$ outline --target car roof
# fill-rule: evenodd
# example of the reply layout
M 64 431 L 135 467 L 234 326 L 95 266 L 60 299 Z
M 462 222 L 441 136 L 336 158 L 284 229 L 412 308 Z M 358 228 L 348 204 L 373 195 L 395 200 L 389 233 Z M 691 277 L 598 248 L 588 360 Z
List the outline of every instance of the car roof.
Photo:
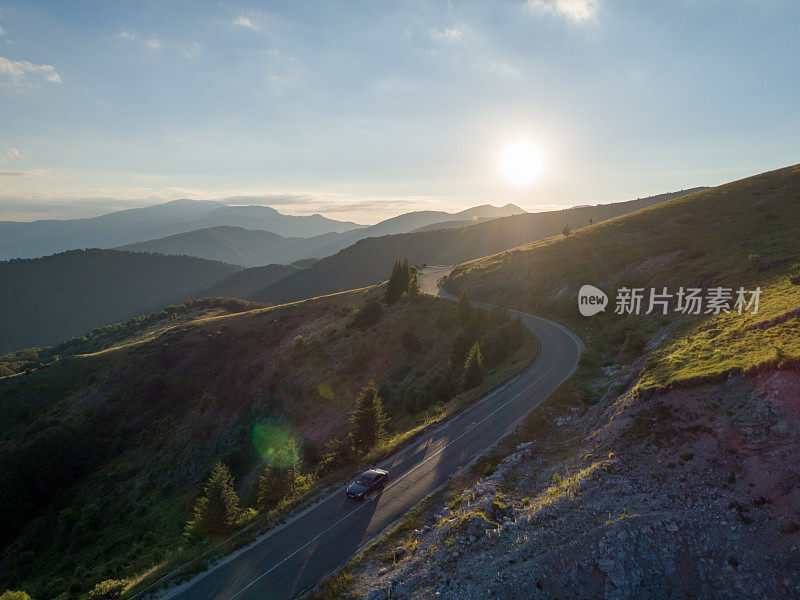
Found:
M 375 468 L 367 471 L 363 474 L 377 474 L 384 475 L 388 474 L 388 471 L 381 469 Z

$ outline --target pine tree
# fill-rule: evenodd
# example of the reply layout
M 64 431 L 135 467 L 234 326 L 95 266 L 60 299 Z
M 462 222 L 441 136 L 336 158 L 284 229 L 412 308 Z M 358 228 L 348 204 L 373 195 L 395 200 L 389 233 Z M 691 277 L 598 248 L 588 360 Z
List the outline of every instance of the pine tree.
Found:
M 387 284 L 384 296 L 384 301 L 388 304 L 392 304 L 401 298 L 404 293 L 413 294 L 419 292 L 418 279 L 418 269 L 413 265 L 411 265 L 406 257 L 403 261 L 396 261 L 393 267 L 391 275 Z
M 478 342 L 475 342 L 469 352 L 465 361 L 464 369 L 464 385 L 465 389 L 470 389 L 481 383 L 484 377 L 484 368 L 482 356 Z
M 188 525 L 189 533 L 199 533 L 219 537 L 226 535 L 238 523 L 241 513 L 239 506 L 239 499 L 233 487 L 233 478 L 227 466 L 219 461 L 213 468 L 209 479 L 204 488 L 204 495 L 197 500 L 194 509 L 194 518 Z
M 357 401 L 355 410 L 351 418 L 352 428 L 350 435 L 354 449 L 357 453 L 366 452 L 385 436 L 385 426 L 388 420 L 383 411 L 382 402 L 373 381 L 371 381 L 362 390 Z
M 260 508 L 272 508 L 290 494 L 294 493 L 297 474 L 297 465 L 299 461 L 299 454 L 296 441 L 290 437 L 285 445 L 276 449 L 258 480 L 257 501 Z
M 403 292 L 402 271 L 402 263 L 399 261 L 395 261 L 392 272 L 386 287 L 384 296 L 384 300 L 387 304 L 391 305 L 399 299 Z

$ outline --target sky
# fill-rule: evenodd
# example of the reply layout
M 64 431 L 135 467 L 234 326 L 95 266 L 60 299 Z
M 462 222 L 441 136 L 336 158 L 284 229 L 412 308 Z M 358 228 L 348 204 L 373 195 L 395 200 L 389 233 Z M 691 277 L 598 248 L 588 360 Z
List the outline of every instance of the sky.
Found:
M 668 2 L 596 0 L 285 2 L 21 2 L 0 3 L 0 219 L 76 218 L 185 197 L 198 199 L 239 198 L 238 202 L 264 203 L 290 214 L 320 214 L 367 224 L 403 212 L 422 209 L 459 210 L 476 204 L 513 202 L 529 211 L 619 201 L 702 185 L 713 185 L 800 162 L 800 51 L 800 3 L 795 0 L 673 0 Z

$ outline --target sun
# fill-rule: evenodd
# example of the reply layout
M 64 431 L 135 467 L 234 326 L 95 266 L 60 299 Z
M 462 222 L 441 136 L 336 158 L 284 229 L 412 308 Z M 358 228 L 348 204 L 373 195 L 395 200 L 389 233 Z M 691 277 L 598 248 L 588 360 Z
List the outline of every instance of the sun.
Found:
M 541 172 L 543 163 L 541 150 L 533 143 L 526 141 L 518 141 L 507 146 L 503 151 L 499 160 L 500 169 L 507 182 L 520 186 L 530 185 L 536 181 Z

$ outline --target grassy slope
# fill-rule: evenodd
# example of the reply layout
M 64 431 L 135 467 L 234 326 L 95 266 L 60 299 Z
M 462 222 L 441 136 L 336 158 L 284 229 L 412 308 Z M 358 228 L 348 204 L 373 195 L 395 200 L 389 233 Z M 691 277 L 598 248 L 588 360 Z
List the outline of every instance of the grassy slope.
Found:
M 219 281 L 240 268 L 228 264 L 183 256 L 168 256 L 96 249 L 71 251 L 37 259 L 23 259 L 0 262 L 0 312 L 3 316 L 0 326 L 0 352 L 7 352 L 25 347 L 51 345 L 98 327 L 155 311 L 168 304 L 180 302 Z
M 373 284 L 381 280 L 390 269 L 396 258 L 406 256 L 415 264 L 451 264 L 485 255 L 558 233 L 567 224 L 574 228 L 585 226 L 591 218 L 596 222 L 630 212 L 663 201 L 680 194 L 675 193 L 613 204 L 583 207 L 556 211 L 510 216 L 463 228 L 386 236 L 364 239 L 331 256 L 322 259 L 306 271 L 291 276 L 247 298 L 259 302 L 276 303 Z
M 260 459 L 249 439 L 255 423 L 274 422 L 292 430 L 303 443 L 305 461 L 312 465 L 326 441 L 342 435 L 358 389 L 373 378 L 382 390 L 396 442 L 416 426 L 446 412 L 475 393 L 475 389 L 446 403 L 431 404 L 431 387 L 450 360 L 461 331 L 455 305 L 428 297 L 406 299 L 385 310 L 379 322 L 366 329 L 348 327 L 358 306 L 381 291 L 367 289 L 279 307 L 223 316 L 203 315 L 127 344 L 65 359 L 26 374 L 0 380 L 0 469 L 4 483 L 0 498 L 3 520 L 16 526 L 3 528 L 0 587 L 24 588 L 36 597 L 79 596 L 101 579 L 131 577 L 161 562 L 180 544 L 190 508 L 214 462 L 222 458 L 232 467 L 246 504 L 252 501 L 249 484 Z M 527 360 L 529 346 L 512 355 L 489 378 L 500 376 Z
M 682 381 L 721 376 L 727 372 L 800 357 L 800 340 L 797 317 L 764 330 L 748 328 L 755 323 L 772 319 L 800 306 L 800 286 L 791 284 L 789 276 L 798 274 L 800 251 L 800 166 L 793 166 L 706 190 L 563 236 L 548 239 L 459 266 L 448 281 L 449 289 L 562 320 L 583 336 L 589 349 L 582 363 L 598 370 L 599 362 L 630 361 L 643 354 L 643 343 L 670 330 L 668 338 L 648 361 L 639 385 L 645 389 Z M 623 317 L 613 314 L 614 296 L 618 287 L 667 287 L 674 292 L 681 286 L 713 287 L 718 285 L 751 289 L 759 285 L 764 289 L 758 316 L 725 315 L 718 317 L 677 318 L 674 313 L 661 317 Z M 594 284 L 610 294 L 610 306 L 606 313 L 584 319 L 577 312 L 577 290 L 584 283 Z

